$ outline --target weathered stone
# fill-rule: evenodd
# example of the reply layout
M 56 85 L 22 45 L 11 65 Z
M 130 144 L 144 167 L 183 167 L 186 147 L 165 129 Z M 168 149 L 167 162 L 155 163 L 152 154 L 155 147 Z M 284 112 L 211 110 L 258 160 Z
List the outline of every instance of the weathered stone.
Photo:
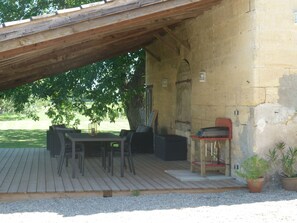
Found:
M 159 62 L 147 55 L 147 84 L 153 85 L 153 107 L 159 110 L 159 126 L 166 127 L 170 133 L 175 133 L 176 88 L 175 84 L 179 65 L 184 59 L 188 60 L 191 71 L 191 116 L 192 134 L 203 127 L 214 126 L 215 118 L 221 116 L 231 118 L 233 123 L 232 164 L 239 164 L 244 158 L 255 153 L 263 154 L 277 141 L 282 139 L 291 144 L 297 143 L 296 133 L 297 125 L 297 116 L 295 112 L 297 108 L 297 65 L 296 61 L 297 55 L 297 31 L 293 13 L 297 11 L 297 0 L 223 0 L 220 4 L 212 8 L 196 18 L 185 22 L 174 30 L 177 36 L 189 42 L 191 50 L 183 49 L 180 55 L 176 55 L 156 41 L 149 47 L 160 56 L 163 61 Z M 161 80 L 164 78 L 168 79 L 170 83 L 167 89 L 161 87 Z M 206 72 L 206 82 L 200 82 L 199 78 L 201 70 Z M 239 116 L 234 115 L 235 110 L 239 110 Z

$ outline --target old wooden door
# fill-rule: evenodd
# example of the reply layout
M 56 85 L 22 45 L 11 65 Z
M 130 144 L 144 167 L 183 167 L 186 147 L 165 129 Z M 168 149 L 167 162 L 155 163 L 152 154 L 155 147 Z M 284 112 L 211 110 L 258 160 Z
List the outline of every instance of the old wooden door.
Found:
M 192 90 L 191 75 L 190 66 L 188 62 L 189 61 L 184 60 L 180 63 L 177 75 L 176 88 L 176 112 L 175 129 L 175 133 L 178 135 L 184 136 L 188 138 L 188 143 L 190 143 L 191 125 L 191 98 Z M 189 149 L 190 145 L 188 145 Z

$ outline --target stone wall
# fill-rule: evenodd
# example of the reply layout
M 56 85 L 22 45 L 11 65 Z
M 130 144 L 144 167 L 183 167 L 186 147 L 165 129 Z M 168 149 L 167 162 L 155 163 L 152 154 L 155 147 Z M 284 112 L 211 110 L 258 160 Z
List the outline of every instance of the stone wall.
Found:
M 175 53 L 173 48 L 168 48 L 160 41 L 154 42 L 149 48 L 161 57 L 161 63 L 151 56 L 147 55 L 147 84 L 153 85 L 153 107 L 159 110 L 159 128 L 169 133 L 175 133 L 176 90 L 175 85 L 178 68 L 181 61 L 186 60 L 190 63 L 192 79 L 191 111 L 192 119 L 191 123 L 192 127 L 191 131 L 194 133 L 202 127 L 213 126 L 216 117 L 230 117 L 233 123 L 232 166 L 241 162 L 243 158 L 255 152 L 264 154 L 277 140 L 283 139 L 296 145 L 296 130 L 297 119 L 295 115 L 297 103 L 295 88 L 297 81 L 297 24 L 294 24 L 294 13 L 297 9 L 297 0 L 224 0 L 219 4 L 195 19 L 189 20 L 173 30 L 178 37 L 189 42 L 191 50 L 179 45 L 167 35 L 163 36 L 166 42 L 180 47 L 180 54 Z M 206 72 L 206 82 L 199 82 L 199 74 L 202 70 Z M 168 86 L 162 85 L 163 80 L 167 80 Z M 235 115 L 238 110 L 239 115 Z
M 255 143 L 254 148 L 261 153 L 265 152 L 277 142 L 282 140 L 293 146 L 297 146 L 297 139 L 296 135 L 297 129 L 297 118 L 296 116 L 297 102 L 297 26 L 294 15 L 297 11 L 297 0 L 285 0 L 281 1 L 275 0 L 256 0 L 255 5 L 256 11 L 255 15 L 256 31 L 255 39 L 256 44 L 255 49 L 255 87 L 263 90 L 262 97 L 265 98 L 265 101 L 256 105 L 254 109 Z

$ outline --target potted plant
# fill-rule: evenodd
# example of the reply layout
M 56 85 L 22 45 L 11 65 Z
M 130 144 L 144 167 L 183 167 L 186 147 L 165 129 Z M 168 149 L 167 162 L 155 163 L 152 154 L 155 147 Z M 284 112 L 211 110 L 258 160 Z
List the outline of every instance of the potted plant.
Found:
M 284 189 L 293 191 L 297 191 L 297 147 L 289 147 L 283 142 L 278 142 L 274 148 L 269 150 L 269 158 L 272 164 L 273 166 L 274 164 L 275 169 L 279 170 L 280 176 L 281 174 L 281 179 L 282 185 Z
M 237 175 L 245 179 L 246 179 L 249 191 L 254 193 L 258 193 L 262 191 L 263 186 L 264 182 L 264 176 L 268 169 L 269 169 L 269 165 L 268 161 L 256 155 L 253 156 L 248 158 L 242 163 L 240 170 L 236 171 Z

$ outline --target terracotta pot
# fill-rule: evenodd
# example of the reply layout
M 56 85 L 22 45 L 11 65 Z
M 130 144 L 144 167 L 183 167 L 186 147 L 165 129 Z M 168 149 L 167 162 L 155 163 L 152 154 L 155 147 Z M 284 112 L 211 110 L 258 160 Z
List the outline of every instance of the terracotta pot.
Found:
M 282 183 L 282 187 L 286 190 L 293 191 L 297 191 L 297 177 L 287 178 L 289 177 L 284 177 L 281 179 Z
M 247 182 L 249 191 L 253 193 L 260 193 L 262 190 L 264 182 L 264 178 L 259 178 L 257 179 L 248 179 Z

